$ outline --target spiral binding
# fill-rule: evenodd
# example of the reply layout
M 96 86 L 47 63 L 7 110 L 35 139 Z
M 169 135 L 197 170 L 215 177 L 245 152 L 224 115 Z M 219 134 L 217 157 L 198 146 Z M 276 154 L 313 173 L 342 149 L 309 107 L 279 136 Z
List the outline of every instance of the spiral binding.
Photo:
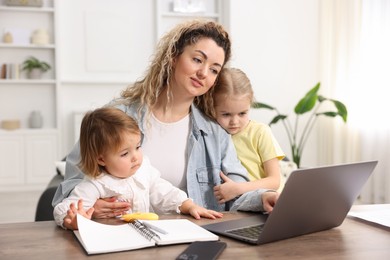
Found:
M 131 225 L 142 235 L 150 241 L 151 240 L 155 237 L 160 238 L 155 232 L 151 230 L 140 222 L 141 221 L 135 220 L 131 220 L 129 223 L 129 225 Z

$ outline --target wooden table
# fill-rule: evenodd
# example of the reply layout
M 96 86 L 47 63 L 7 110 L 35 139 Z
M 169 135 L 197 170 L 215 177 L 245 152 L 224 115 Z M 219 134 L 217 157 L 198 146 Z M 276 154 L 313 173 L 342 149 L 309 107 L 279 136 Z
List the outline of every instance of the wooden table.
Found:
M 358 219 L 347 217 L 341 226 L 328 230 L 258 246 L 250 245 L 227 238 L 221 237 L 221 241 L 225 241 L 228 245 L 218 259 L 233 259 L 237 260 L 250 259 L 351 259 L 390 259 L 390 228 L 371 223 Z M 53 259 L 57 260 L 64 259 L 135 259 L 174 259 L 190 244 L 164 246 L 123 252 L 88 256 L 71 231 L 63 230 L 55 225 L 53 221 L 6 224 L 0 224 L 0 259 Z M 248 213 L 236 212 L 238 213 L 225 213 L 224 218 L 216 221 L 228 220 L 247 216 Z M 379 207 L 375 205 L 365 205 L 363 206 L 354 206 L 353 210 L 370 210 L 371 206 Z M 190 219 L 201 225 L 213 222 L 207 219 L 198 220 Z M 169 215 L 160 218 L 188 218 L 187 216 Z M 110 219 L 102 222 L 115 224 L 116 219 Z M 379 206 L 389 210 L 390 203 Z

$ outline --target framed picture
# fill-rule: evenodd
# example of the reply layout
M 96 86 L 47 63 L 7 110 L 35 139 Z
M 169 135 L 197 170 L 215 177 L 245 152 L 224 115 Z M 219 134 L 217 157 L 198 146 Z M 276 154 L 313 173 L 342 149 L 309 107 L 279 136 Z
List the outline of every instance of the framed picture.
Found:
M 205 12 L 205 7 L 204 0 L 174 0 L 173 3 L 173 10 L 174 12 L 189 13 L 196 13 Z

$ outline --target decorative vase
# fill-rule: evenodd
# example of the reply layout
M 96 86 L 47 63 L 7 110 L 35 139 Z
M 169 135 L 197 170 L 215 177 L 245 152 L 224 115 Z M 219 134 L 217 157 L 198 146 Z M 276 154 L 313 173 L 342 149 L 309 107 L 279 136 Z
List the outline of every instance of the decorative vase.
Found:
M 41 128 L 43 125 L 43 118 L 40 111 L 34 110 L 36 111 L 32 111 L 30 116 L 29 121 L 30 128 Z
M 3 42 L 6 43 L 13 43 L 13 37 L 11 33 L 10 32 L 6 32 L 3 37 Z
M 32 44 L 43 45 L 48 44 L 49 42 L 49 37 L 48 32 L 44 29 L 38 29 L 36 30 L 35 30 L 31 38 L 31 40 Z
M 42 70 L 37 68 L 36 68 L 32 69 L 32 70 L 28 72 L 28 78 L 31 79 L 41 79 L 42 75 Z

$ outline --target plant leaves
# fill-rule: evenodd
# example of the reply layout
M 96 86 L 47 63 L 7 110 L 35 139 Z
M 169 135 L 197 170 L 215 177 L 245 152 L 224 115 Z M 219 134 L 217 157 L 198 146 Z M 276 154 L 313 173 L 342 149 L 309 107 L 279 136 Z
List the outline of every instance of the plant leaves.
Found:
M 265 108 L 266 109 L 274 110 L 275 108 L 271 106 L 264 103 L 256 102 L 255 101 L 252 105 L 252 108 L 257 109 Z
M 329 111 L 325 112 L 321 112 L 316 114 L 316 116 L 323 115 L 330 117 L 335 117 L 339 114 L 336 112 L 332 111 Z
M 317 98 L 320 103 L 328 99 L 322 96 L 323 95 L 318 95 L 318 98 Z
M 341 102 L 336 100 L 331 100 L 335 105 L 338 111 L 338 116 L 339 114 L 341 118 L 342 116 L 343 121 L 346 122 L 347 122 L 347 118 L 348 114 L 346 106 Z
M 30 71 L 33 69 L 39 69 L 44 72 L 48 71 L 51 67 L 47 62 L 41 61 L 39 60 L 35 57 L 34 56 L 30 56 L 28 59 L 23 62 L 22 66 L 22 70 L 25 70 Z
M 318 107 L 325 101 L 329 101 L 333 103 L 337 109 L 337 111 L 330 111 L 315 113 L 317 112 L 316 108 L 312 113 L 312 115 L 315 116 L 323 115 L 329 117 L 335 117 L 340 116 L 346 123 L 348 113 L 346 108 L 344 104 L 337 100 L 327 98 L 321 95 L 317 95 L 320 87 L 320 81 L 311 89 L 306 94 L 298 103 L 295 107 L 294 111 L 298 119 L 299 115 L 303 114 L 312 110 L 316 105 L 317 99 L 319 103 Z M 308 131 L 302 131 L 300 138 L 294 127 L 293 129 L 289 124 L 288 116 L 280 114 L 277 108 L 260 102 L 256 102 L 252 104 L 252 108 L 264 108 L 276 111 L 277 115 L 273 118 L 269 124 L 270 126 L 279 122 L 282 121 L 288 136 L 292 154 L 292 159 L 299 167 L 303 149 L 306 141 L 297 143 L 297 137 L 300 140 L 306 140 L 308 135 L 310 134 L 310 127 Z M 306 123 L 305 128 L 308 128 L 310 121 Z M 294 125 L 297 126 L 297 123 Z
M 303 114 L 311 110 L 312 110 L 316 103 L 318 97 L 317 93 L 320 87 L 320 83 L 316 83 L 318 84 L 312 88 L 309 92 L 307 92 L 305 96 L 299 101 L 294 110 L 297 115 Z
M 269 124 L 270 127 L 272 124 L 276 124 L 279 120 L 283 120 L 288 117 L 285 115 L 278 115 L 274 117 Z

